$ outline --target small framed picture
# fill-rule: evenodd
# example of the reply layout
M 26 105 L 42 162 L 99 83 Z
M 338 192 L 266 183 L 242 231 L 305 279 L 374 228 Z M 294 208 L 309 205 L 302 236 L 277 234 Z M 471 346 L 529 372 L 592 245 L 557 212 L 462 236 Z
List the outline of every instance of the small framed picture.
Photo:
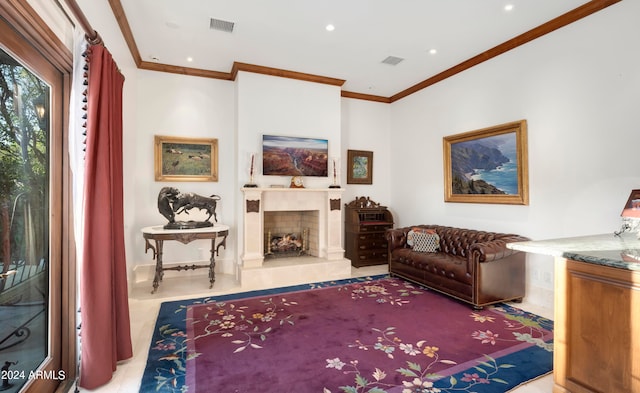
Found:
M 155 136 L 154 140 L 155 178 L 156 181 L 207 181 L 214 182 L 218 181 L 218 139 L 201 139 L 166 136 Z
M 348 150 L 348 161 L 347 184 L 372 184 L 373 154 L 374 153 L 370 151 L 352 150 Z

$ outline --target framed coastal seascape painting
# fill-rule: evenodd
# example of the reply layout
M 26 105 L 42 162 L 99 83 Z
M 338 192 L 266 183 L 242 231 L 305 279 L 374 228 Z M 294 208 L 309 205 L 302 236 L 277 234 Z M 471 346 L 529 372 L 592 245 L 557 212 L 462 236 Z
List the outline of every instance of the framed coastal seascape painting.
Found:
M 518 121 L 449 136 L 443 138 L 444 178 L 445 202 L 511 204 L 529 205 L 527 139 L 527 125 L 526 120 Z
M 214 182 L 218 181 L 218 139 L 189 138 L 169 136 L 162 136 L 156 135 L 154 139 L 154 169 L 156 181 L 195 181 Z

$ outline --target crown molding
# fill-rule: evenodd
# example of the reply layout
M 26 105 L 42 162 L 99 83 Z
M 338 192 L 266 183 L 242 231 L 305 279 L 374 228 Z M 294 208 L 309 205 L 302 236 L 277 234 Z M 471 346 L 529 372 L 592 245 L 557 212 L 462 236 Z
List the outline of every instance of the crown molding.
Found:
M 623 0 L 591 0 L 591 1 L 526 32 L 458 64 L 402 91 L 389 97 L 379 96 L 346 91 L 341 91 L 341 97 L 385 103 L 392 103 L 484 62 L 525 44 L 619 2 Z M 169 65 L 142 61 L 141 57 L 122 6 L 120 0 L 109 0 L 112 10 L 137 66 L 141 69 L 218 79 L 235 81 L 238 71 L 249 72 L 339 86 L 341 86 L 347 81 L 340 79 L 257 65 L 235 62 L 230 72 L 224 72 Z
M 194 68 L 177 66 L 152 62 L 142 61 L 136 65 L 141 69 L 169 73 L 192 76 L 225 80 L 233 80 L 231 73 L 221 72 Z
M 274 68 L 263 66 L 244 63 L 234 62 L 231 73 L 232 77 L 232 80 L 235 80 L 239 71 L 242 71 L 256 73 L 273 76 L 288 78 L 337 86 L 342 86 L 345 82 L 345 80 L 322 76 Z
M 345 98 L 349 98 L 369 101 L 385 103 L 390 103 L 391 101 L 390 97 L 379 96 L 354 92 L 346 91 L 341 91 L 341 97 Z
M 623 0 L 593 0 L 528 31 L 490 49 L 460 63 L 413 86 L 390 97 L 390 102 L 394 102 L 466 70 L 534 40 L 601 10 Z

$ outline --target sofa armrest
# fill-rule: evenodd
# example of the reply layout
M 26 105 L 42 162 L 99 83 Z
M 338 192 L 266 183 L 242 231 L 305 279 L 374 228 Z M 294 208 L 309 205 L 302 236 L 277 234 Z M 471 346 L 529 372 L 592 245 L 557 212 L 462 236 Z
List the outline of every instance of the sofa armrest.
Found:
M 472 244 L 469 248 L 469 252 L 471 256 L 472 260 L 478 260 L 478 262 L 489 262 L 505 258 L 511 255 L 518 253 L 519 251 L 510 249 L 506 247 L 507 243 L 530 240 L 527 238 L 516 235 L 512 235 L 510 236 L 506 236 L 501 238 L 486 242 Z
M 398 228 L 394 229 L 387 229 L 385 233 L 385 238 L 388 243 L 388 248 L 389 252 L 393 251 L 393 250 L 398 248 L 402 248 L 406 246 L 407 234 L 410 228 Z

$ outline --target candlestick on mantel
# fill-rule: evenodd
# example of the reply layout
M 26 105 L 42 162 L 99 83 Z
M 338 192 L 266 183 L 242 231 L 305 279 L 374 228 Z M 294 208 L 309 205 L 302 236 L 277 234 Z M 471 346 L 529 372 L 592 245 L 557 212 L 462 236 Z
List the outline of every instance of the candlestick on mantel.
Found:
M 337 184 L 337 176 L 336 161 L 337 160 L 333 159 L 333 184 L 328 187 L 331 188 L 340 188 L 340 185 Z
M 252 154 L 251 156 L 250 169 L 250 179 L 249 183 L 245 184 L 244 187 L 247 188 L 256 188 L 257 186 L 254 182 L 254 156 L 256 155 Z

